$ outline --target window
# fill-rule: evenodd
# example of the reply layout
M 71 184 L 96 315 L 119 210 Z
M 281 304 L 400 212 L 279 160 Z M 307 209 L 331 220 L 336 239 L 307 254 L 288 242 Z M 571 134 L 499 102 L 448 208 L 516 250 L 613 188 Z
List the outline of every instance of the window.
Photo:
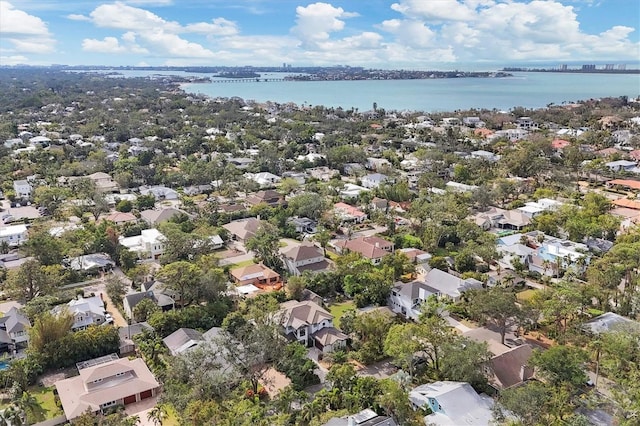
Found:
M 298 333 L 300 337 L 304 337 L 306 334 L 306 330 L 303 328 L 298 331 Z
M 116 374 L 116 377 L 118 377 L 122 376 L 126 374 L 126 372 L 120 372 Z
M 100 378 L 95 380 L 91 383 L 99 383 L 103 381 L 103 378 Z
M 116 401 L 109 401 L 111 402 L 104 403 L 101 405 L 101 409 L 102 407 L 103 409 L 108 407 L 116 405 Z

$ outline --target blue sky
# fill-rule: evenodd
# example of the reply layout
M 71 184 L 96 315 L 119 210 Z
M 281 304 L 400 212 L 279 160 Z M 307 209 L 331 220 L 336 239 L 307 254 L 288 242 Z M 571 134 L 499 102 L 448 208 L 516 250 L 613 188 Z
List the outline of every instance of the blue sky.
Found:
M 276 66 L 286 62 L 296 66 L 341 64 L 367 67 L 416 69 L 480 67 L 487 65 L 544 64 L 602 62 L 637 64 L 640 60 L 640 1 L 633 0 L 339 0 L 320 2 L 305 2 L 301 0 L 123 0 L 112 2 L 85 0 L 0 0 L 0 65 L 26 64 L 115 65 L 255 65 Z

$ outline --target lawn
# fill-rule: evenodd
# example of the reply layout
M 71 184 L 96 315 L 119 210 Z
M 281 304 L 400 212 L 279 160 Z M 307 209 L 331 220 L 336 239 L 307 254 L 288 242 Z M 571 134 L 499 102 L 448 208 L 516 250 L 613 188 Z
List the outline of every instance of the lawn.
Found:
M 247 259 L 249 260 L 242 261 L 238 263 L 235 263 L 230 265 L 232 269 L 235 268 L 245 267 L 256 263 L 252 260 L 254 259 Z
M 537 290 L 532 289 L 528 289 L 518 293 L 517 294 L 516 296 L 519 301 L 526 301 L 530 300 L 537 291 Z
M 40 406 L 43 410 L 45 419 L 51 419 L 63 414 L 62 410 L 56 405 L 53 391 L 54 387 L 30 386 L 27 390 L 38 402 Z M 0 403 L 0 409 L 4 409 L 8 406 L 10 401 L 3 399 Z M 41 419 L 30 419 L 30 424 L 33 423 Z
M 329 308 L 330 313 L 332 314 L 334 318 L 333 322 L 334 322 L 335 327 L 339 328 L 340 324 L 340 320 L 346 311 L 350 309 L 355 309 L 355 304 L 351 301 L 347 301 L 349 302 L 345 302 L 331 305 Z

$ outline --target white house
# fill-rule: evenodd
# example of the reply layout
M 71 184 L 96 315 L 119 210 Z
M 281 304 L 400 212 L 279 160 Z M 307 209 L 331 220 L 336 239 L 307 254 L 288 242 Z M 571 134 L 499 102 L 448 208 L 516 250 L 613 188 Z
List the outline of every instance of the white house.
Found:
M 158 259 L 164 252 L 164 243 L 165 239 L 164 235 L 154 228 L 150 229 L 142 230 L 141 235 L 129 237 L 120 237 L 119 242 L 122 245 L 126 247 L 131 251 L 136 252 L 141 259 Z
M 102 299 L 97 296 L 86 298 L 79 296 L 78 299 L 72 299 L 66 306 L 58 306 L 53 309 L 53 313 L 57 314 L 61 312 L 65 309 L 73 315 L 74 322 L 72 326 L 73 331 L 83 330 L 92 325 L 101 325 L 106 323 L 106 316 L 105 305 Z
M 464 291 L 472 289 L 480 289 L 483 287 L 482 282 L 472 278 L 465 279 L 459 278 L 446 272 L 434 268 L 429 271 L 424 278 L 424 282 L 429 288 L 434 290 L 437 295 L 441 297 L 444 296 L 454 301 L 458 300 Z
M 624 171 L 628 172 L 632 172 L 636 168 L 637 164 L 635 161 L 622 160 L 615 161 L 609 162 L 605 164 L 611 171 L 618 172 Z
M 259 173 L 245 173 L 244 177 L 257 183 L 261 186 L 271 186 L 275 184 L 281 182 L 282 178 L 274 174 L 267 172 L 261 172 Z
M 13 182 L 13 187 L 17 198 L 28 199 L 31 197 L 33 189 L 30 183 L 26 180 L 17 180 Z
M 361 182 L 363 187 L 368 189 L 372 189 L 377 188 L 389 178 L 385 175 L 380 173 L 373 173 L 362 177 Z
M 14 349 L 23 348 L 27 346 L 29 338 L 28 330 L 31 326 L 29 319 L 24 315 L 14 306 L 10 310 L 6 312 L 5 316 L 0 318 L 0 348 L 4 342 L 6 345 L 6 349 Z
M 401 315 L 406 318 L 417 321 L 421 313 L 421 309 L 422 305 L 430 296 L 437 295 L 438 291 L 430 287 L 426 283 L 419 281 L 413 281 L 408 283 L 397 283 L 392 289 L 389 297 L 388 304 L 389 308 L 394 312 Z
M 178 192 L 170 188 L 163 186 L 156 186 L 152 187 L 147 187 L 149 188 L 141 187 L 139 192 L 143 195 L 148 195 L 150 194 L 154 196 L 156 200 L 178 200 L 179 196 Z
M 485 395 L 478 395 L 470 384 L 464 382 L 441 381 L 429 384 L 420 385 L 409 392 L 409 399 L 414 408 L 429 408 L 432 413 L 425 417 L 425 424 L 440 426 L 460 425 L 483 426 L 493 424 L 494 417 L 492 412 L 493 400 Z
M 0 243 L 6 242 L 10 247 L 15 247 L 20 245 L 28 240 L 28 235 L 27 226 L 23 224 L 18 225 L 13 225 L 4 227 L 0 227 Z

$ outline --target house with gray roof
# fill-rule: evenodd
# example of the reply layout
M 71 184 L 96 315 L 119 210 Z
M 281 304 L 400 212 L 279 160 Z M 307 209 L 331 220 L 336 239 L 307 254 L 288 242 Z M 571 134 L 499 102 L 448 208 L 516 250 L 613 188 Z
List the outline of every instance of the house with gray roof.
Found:
M 473 278 L 463 279 L 435 268 L 430 270 L 425 277 L 424 282 L 429 288 L 435 290 L 437 297 L 446 297 L 455 301 L 459 299 L 463 292 L 472 289 L 483 289 L 483 283 Z
M 335 417 L 331 419 L 326 423 L 321 426 L 398 426 L 398 425 L 393 418 L 383 415 L 379 415 L 371 409 L 365 409 L 356 414 L 340 417 Z
M 203 334 L 194 329 L 188 328 L 180 328 L 163 339 L 163 342 L 173 356 L 179 355 L 194 347 L 198 346 L 204 339 Z
M 413 281 L 408 283 L 397 282 L 392 289 L 388 301 L 388 306 L 394 313 L 399 314 L 408 319 L 417 321 L 421 313 L 421 306 L 429 297 L 438 295 L 438 291 L 421 281 Z
M 633 329 L 640 330 L 640 322 L 633 320 L 612 312 L 607 312 L 592 319 L 586 322 L 581 327 L 590 334 L 597 335 L 604 333 L 628 330 L 629 329 Z
M 29 337 L 28 330 L 31 326 L 29 319 L 21 312 L 16 307 L 12 307 L 4 316 L 0 318 L 0 352 L 10 352 L 10 351 L 26 347 L 28 345 Z
M 133 311 L 136 305 L 144 299 L 150 299 L 164 312 L 175 308 L 175 296 L 165 289 L 164 286 L 157 282 L 152 282 L 148 283 L 144 283 L 142 287 L 142 291 L 129 293 L 123 297 L 123 307 L 125 314 L 128 318 L 133 319 Z
M 429 408 L 432 412 L 424 418 L 425 424 L 440 426 L 455 426 L 459 425 L 486 426 L 493 423 L 493 414 L 492 409 L 494 402 L 491 398 L 485 395 L 480 395 L 466 382 L 441 381 L 429 384 L 420 385 L 409 392 L 409 399 L 412 405 L 417 409 Z

